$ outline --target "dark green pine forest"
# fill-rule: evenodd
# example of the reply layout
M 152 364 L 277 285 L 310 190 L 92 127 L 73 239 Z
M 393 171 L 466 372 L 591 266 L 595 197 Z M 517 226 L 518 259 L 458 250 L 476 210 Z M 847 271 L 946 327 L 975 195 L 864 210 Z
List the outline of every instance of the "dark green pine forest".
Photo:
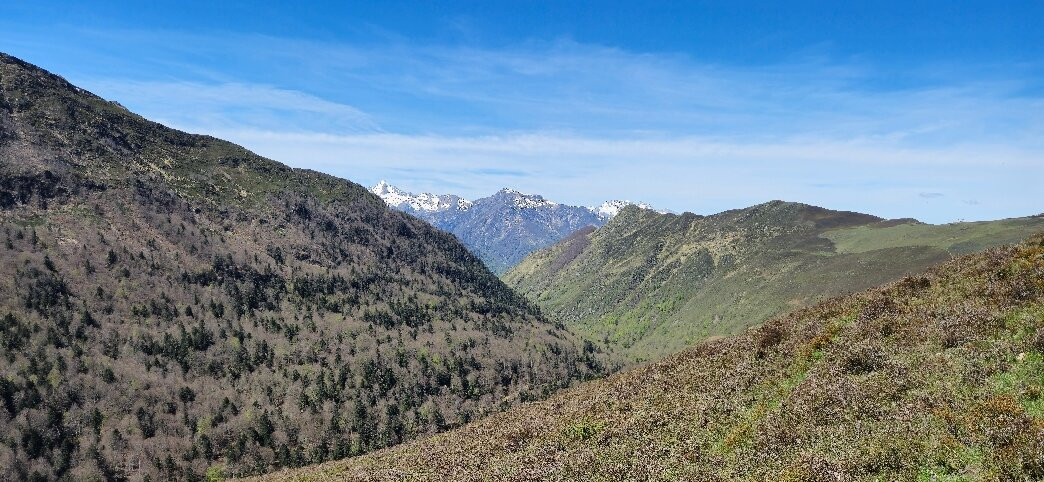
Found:
M 259 473 L 357 455 L 449 428 L 605 372 L 605 356 L 541 314 L 537 308 L 506 287 L 453 237 L 392 209 L 357 184 L 311 171 L 290 168 L 219 139 L 180 132 L 142 118 L 18 59 L 0 54 L 0 437 L 0 469 L 8 480 L 190 480 Z

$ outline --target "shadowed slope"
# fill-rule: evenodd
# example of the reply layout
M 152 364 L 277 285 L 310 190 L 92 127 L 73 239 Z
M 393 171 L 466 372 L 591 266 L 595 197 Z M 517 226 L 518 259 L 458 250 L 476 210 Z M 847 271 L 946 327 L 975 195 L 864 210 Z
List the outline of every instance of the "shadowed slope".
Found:
M 0 54 L 0 399 L 0 479 L 200 479 L 206 474 L 249 474 L 362 453 L 450 427 L 521 400 L 533 399 L 598 372 L 598 361 L 563 327 L 547 322 L 532 305 L 506 287 L 453 237 L 393 209 L 354 183 L 307 170 L 293 169 L 221 140 L 177 131 L 143 119 L 16 58 Z

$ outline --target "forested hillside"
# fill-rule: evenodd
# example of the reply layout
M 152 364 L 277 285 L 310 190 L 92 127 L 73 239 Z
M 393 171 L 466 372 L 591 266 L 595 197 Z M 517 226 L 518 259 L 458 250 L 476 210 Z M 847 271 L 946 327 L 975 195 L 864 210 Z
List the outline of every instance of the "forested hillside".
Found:
M 508 284 L 529 297 L 547 314 L 577 332 L 606 343 L 631 360 L 655 359 L 678 351 L 708 337 L 738 333 L 772 317 L 842 293 L 858 291 L 912 274 L 957 255 L 1017 241 L 1044 229 L 1044 216 L 985 222 L 930 225 L 908 219 L 886 220 L 860 213 L 836 211 L 798 203 L 775 201 L 709 216 L 664 214 L 629 206 L 602 228 L 578 232 L 552 247 L 533 253 L 502 277 Z
M 1044 480 L 1044 237 L 1036 236 L 1021 244 L 958 258 L 926 273 L 854 295 L 837 298 L 786 315 L 732 337 L 702 343 L 659 362 L 569 389 L 545 401 L 527 404 L 450 432 L 357 458 L 268 475 L 262 480 L 416 480 L 420 481 L 655 480 Z
M 452 236 L 396 211 L 355 183 L 266 160 L 226 141 L 171 130 L 133 114 L 18 59 L 0 54 L 0 467 L 0 480 L 189 480 L 256 473 L 355 455 L 458 425 L 490 411 L 537 397 L 601 372 L 597 354 L 505 286 Z

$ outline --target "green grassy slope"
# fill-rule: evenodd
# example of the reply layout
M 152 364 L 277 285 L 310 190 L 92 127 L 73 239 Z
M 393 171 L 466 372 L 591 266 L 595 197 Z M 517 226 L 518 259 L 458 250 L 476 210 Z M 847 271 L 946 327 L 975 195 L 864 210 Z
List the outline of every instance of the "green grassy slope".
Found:
M 930 246 L 945 250 L 952 254 L 965 254 L 975 252 L 1000 244 L 1011 244 L 1025 238 L 1027 231 L 1040 230 L 1044 221 L 1041 216 L 1001 220 L 995 221 L 966 222 L 937 225 L 909 222 L 884 226 L 861 226 L 852 228 L 827 231 L 822 236 L 833 241 L 837 253 L 863 253 L 881 249 L 923 246 Z
M 502 278 L 539 305 L 544 312 L 584 335 L 603 341 L 631 360 L 651 360 L 677 351 L 707 337 L 736 333 L 773 316 L 841 293 L 857 291 L 911 274 L 956 255 L 1006 243 L 1044 230 L 1044 217 L 933 226 L 909 220 L 886 221 L 857 213 L 832 211 L 801 204 L 777 201 L 709 216 L 662 214 L 630 207 L 601 229 L 580 233 L 547 249 L 532 254 Z
M 1041 480 L 1044 476 L 1044 237 L 1033 237 L 1020 245 L 957 258 L 923 274 L 802 309 L 727 339 L 707 341 L 658 362 L 566 390 L 545 401 L 526 404 L 453 431 L 360 457 L 267 476 L 262 480 L 608 480 Z

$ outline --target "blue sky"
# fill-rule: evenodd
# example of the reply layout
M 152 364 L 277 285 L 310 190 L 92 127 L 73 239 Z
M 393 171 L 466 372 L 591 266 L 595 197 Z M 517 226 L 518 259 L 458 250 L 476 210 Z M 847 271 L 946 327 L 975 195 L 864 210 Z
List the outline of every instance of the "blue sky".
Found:
M 937 223 L 1044 213 L 1044 2 L 661 2 L 317 2 L 306 5 L 271 2 L 187 2 L 140 6 L 140 2 L 8 2 L 0 7 L 0 49 L 43 67 L 143 115 L 181 129 L 227 138 L 289 165 L 312 168 L 371 185 L 381 178 L 413 191 L 453 192 L 475 199 L 507 186 L 571 204 L 595 204 L 610 198 L 641 200 L 662 208 L 706 214 L 777 198 Z

